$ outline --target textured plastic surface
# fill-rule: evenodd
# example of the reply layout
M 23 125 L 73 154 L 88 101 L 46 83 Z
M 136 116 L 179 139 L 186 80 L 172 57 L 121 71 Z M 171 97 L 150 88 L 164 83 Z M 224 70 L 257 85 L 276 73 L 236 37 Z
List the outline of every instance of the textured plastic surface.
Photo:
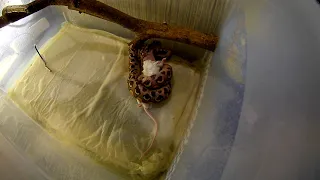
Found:
M 82 156 L 84 155 L 63 142 L 59 142 L 43 129 L 24 113 L 7 97 L 6 92 L 9 87 L 17 80 L 29 64 L 36 52 L 33 45 L 36 44 L 39 48 L 60 29 L 61 23 L 65 21 L 62 14 L 55 8 L 49 7 L 15 23 L 0 29 L 0 121 L 0 179 L 7 180 L 17 180 L 15 179 L 28 180 L 61 179 L 79 180 L 84 179 L 105 179 L 106 176 L 109 179 L 122 179 L 108 171 L 88 157 Z M 22 4 L 15 1 L 8 4 Z M 21 3 L 26 3 L 26 0 Z
M 31 180 L 56 179 L 96 179 L 98 180 L 107 178 L 112 179 L 120 179 L 120 178 L 108 171 L 103 167 L 95 163 L 89 158 L 84 156 L 73 147 L 67 144 L 59 142 L 44 130 L 31 119 L 27 116 L 0 90 L 0 153 L 0 175 L 1 179 L 7 180 L 6 178 Z
M 158 127 L 156 139 L 151 149 L 143 155 L 155 132 L 155 125 L 142 109 L 137 106 L 137 102 L 128 91 L 126 80 L 129 73 L 128 66 L 128 40 L 120 38 L 107 32 L 94 29 L 80 28 L 69 23 L 64 23 L 60 31 L 39 50 L 41 54 L 45 59 L 52 72 L 47 71 L 38 55 L 34 56 L 32 63 L 8 92 L 10 98 L 27 114 L 35 121 L 39 123 L 54 136 L 78 147 L 80 151 L 85 151 L 96 161 L 105 165 L 105 167 L 125 176 L 135 179 L 149 179 L 163 174 L 170 164 L 171 159 L 181 140 L 195 112 L 202 80 L 200 71 L 182 63 L 182 59 L 176 56 L 172 56 L 169 62 L 174 70 L 173 88 L 170 100 L 160 107 L 153 106 L 149 111 L 157 121 Z M 188 83 L 174 79 L 188 79 Z

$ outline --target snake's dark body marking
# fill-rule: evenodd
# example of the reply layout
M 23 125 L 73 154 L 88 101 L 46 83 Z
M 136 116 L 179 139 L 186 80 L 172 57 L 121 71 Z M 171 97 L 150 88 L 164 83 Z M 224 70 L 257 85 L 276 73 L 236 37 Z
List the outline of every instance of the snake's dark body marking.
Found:
M 163 63 L 159 73 L 151 76 L 145 76 L 142 74 L 143 66 L 143 61 L 152 59 L 156 61 L 170 58 L 171 54 L 171 50 L 162 49 L 159 41 L 154 41 L 150 44 L 142 44 L 139 48 L 135 47 L 134 49 L 132 45 L 129 46 L 129 76 L 127 82 L 129 91 L 139 102 L 146 103 L 158 103 L 162 101 L 167 99 L 171 93 L 171 79 L 173 74 L 172 72 L 172 68 L 169 64 Z

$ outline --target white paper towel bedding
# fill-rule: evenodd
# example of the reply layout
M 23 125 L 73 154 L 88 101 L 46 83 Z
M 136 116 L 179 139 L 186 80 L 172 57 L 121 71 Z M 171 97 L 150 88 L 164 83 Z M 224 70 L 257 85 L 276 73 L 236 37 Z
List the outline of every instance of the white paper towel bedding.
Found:
M 173 56 L 169 62 L 172 66 L 174 75 L 172 95 L 165 103 L 152 107 L 151 112 L 159 122 L 159 132 L 154 145 L 150 152 L 141 160 L 138 160 L 142 152 L 146 150 L 153 135 L 154 125 L 152 121 L 137 104 L 135 100 L 128 92 L 126 81 L 128 74 L 128 41 L 103 31 L 86 29 L 65 23 L 57 34 L 40 50 L 53 74 L 48 71 L 38 55 L 34 56 L 33 63 L 11 89 L 9 95 L 17 105 L 21 108 L 31 117 L 38 122 L 46 129 L 61 140 L 78 146 L 97 161 L 125 176 L 135 179 L 147 179 L 158 177 L 167 169 L 181 139 L 195 110 L 201 78 L 199 71 L 182 63 L 179 57 Z

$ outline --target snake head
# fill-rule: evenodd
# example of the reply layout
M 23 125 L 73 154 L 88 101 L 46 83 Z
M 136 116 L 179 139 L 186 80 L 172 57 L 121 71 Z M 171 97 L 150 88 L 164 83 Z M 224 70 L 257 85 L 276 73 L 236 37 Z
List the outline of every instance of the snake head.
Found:
M 149 48 L 150 49 L 157 48 L 161 47 L 161 42 L 156 40 L 154 40 L 149 42 L 148 41 L 147 45 Z
M 145 51 L 147 53 L 154 49 L 162 47 L 161 46 L 161 42 L 156 40 L 152 40 L 154 41 L 149 41 L 145 42 L 144 52 Z
M 156 60 L 163 61 L 169 59 L 172 55 L 172 51 L 167 49 L 157 48 L 158 49 L 154 49 L 153 53 Z

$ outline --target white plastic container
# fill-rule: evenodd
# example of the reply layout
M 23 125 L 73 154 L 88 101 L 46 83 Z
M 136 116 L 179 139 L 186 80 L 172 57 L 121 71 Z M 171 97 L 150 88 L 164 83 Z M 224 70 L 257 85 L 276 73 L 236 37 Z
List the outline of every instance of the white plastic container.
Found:
M 221 18 L 219 29 L 215 30 L 221 38 L 213 59 L 204 90 L 203 99 L 191 131 L 185 139 L 182 147 L 167 175 L 167 179 L 226 180 L 256 180 L 271 179 L 276 180 L 291 179 L 319 179 L 319 158 L 320 146 L 317 139 L 320 127 L 319 100 L 319 90 L 320 34 L 320 5 L 314 0 L 307 1 L 291 0 L 257 0 L 241 0 L 236 2 L 228 1 L 220 14 Z M 29 59 L 34 55 L 33 49 L 25 49 L 24 43 L 36 43 L 39 47 L 57 32 L 65 18 L 74 23 L 87 27 L 103 29 L 124 37 L 132 36 L 126 30 L 120 31 L 116 25 L 101 26 L 102 20 L 76 14 L 77 13 L 50 7 L 14 24 L 0 30 L 0 75 L 3 76 L 0 86 L 2 90 L 0 94 L 0 179 L 78 179 L 122 179 L 93 162 L 88 158 L 61 145 L 15 106 L 5 95 L 6 90 L 19 76 L 23 70 L 30 62 L 22 60 Z M 148 10 L 143 12 L 152 13 L 155 1 L 148 1 Z M 212 14 L 217 15 L 214 9 L 206 9 L 205 14 Z M 143 18 L 143 14 L 137 9 L 134 14 Z M 168 8 L 166 14 L 177 12 Z M 185 1 L 174 1 L 177 5 Z M 124 2 L 121 7 L 126 7 Z

